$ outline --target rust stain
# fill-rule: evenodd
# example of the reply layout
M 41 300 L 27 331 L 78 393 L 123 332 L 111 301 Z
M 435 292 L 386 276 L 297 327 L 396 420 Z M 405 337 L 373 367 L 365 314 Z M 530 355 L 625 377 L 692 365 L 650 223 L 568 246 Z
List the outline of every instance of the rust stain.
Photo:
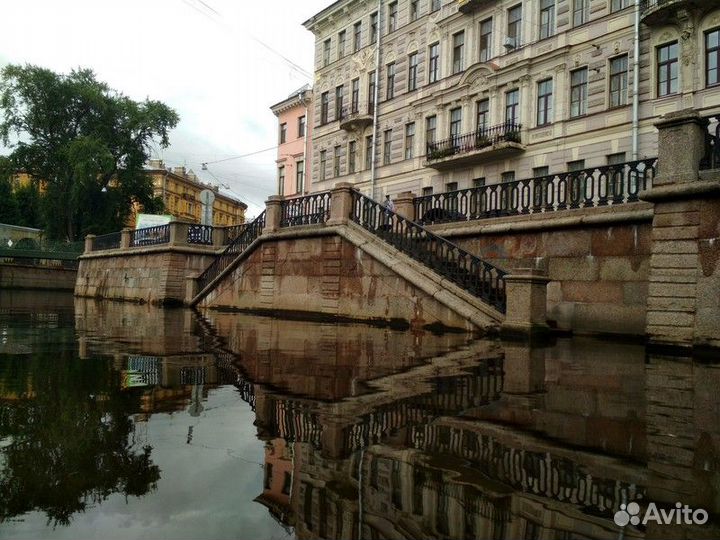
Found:
M 699 255 L 702 269 L 704 277 L 710 277 L 715 273 L 720 259 L 720 238 L 711 238 L 713 239 L 701 240 L 699 243 Z

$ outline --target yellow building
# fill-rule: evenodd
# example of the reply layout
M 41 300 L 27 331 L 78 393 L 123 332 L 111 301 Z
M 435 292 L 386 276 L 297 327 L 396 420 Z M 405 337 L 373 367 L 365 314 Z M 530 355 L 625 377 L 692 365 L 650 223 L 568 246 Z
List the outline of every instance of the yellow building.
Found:
M 215 200 L 213 206 L 213 226 L 226 226 L 244 224 L 247 205 L 221 192 L 218 187 L 202 184 L 192 171 L 186 171 L 185 167 L 176 167 L 171 170 L 164 168 L 162 160 L 150 160 L 147 172 L 152 179 L 155 196 L 162 198 L 165 206 L 165 213 L 173 215 L 177 220 L 200 223 L 202 207 L 200 200 L 200 192 L 205 189 L 211 189 L 215 194 Z

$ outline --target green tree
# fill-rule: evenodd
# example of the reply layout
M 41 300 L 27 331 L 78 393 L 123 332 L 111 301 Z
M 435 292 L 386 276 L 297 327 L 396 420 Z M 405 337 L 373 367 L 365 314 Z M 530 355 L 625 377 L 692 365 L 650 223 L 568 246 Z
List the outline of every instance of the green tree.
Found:
M 34 178 L 44 182 L 45 190 L 42 206 L 46 232 L 49 238 L 76 240 L 88 233 L 100 234 L 121 229 L 128 218 L 132 203 L 138 203 L 149 209 L 156 208 L 151 181 L 142 168 L 149 157 L 153 141 L 166 148 L 169 143 L 169 131 L 177 125 L 178 115 L 163 103 L 147 99 L 142 102 L 134 101 L 97 80 L 92 70 L 82 69 L 74 70 L 66 75 L 35 66 L 7 65 L 0 76 L 0 138 L 12 151 L 9 157 L 16 170 L 24 170 Z
M 10 172 L 6 166 L 7 159 L 0 157 L 0 223 L 15 225 L 20 225 L 20 216 L 17 204 L 10 180 Z

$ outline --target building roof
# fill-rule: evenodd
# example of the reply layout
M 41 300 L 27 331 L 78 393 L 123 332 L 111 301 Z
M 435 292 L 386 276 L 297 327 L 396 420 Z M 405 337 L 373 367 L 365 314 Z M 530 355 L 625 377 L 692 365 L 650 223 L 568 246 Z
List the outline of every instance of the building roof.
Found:
M 344 4 L 349 4 L 357 0 L 337 0 L 330 5 L 319 12 L 304 22 L 303 21 L 303 25 L 307 30 L 312 31 L 316 24 L 324 19 L 335 11 Z
M 308 83 L 299 89 L 294 91 L 285 99 L 269 107 L 276 116 L 282 112 L 298 105 L 306 105 L 312 98 L 312 89 Z

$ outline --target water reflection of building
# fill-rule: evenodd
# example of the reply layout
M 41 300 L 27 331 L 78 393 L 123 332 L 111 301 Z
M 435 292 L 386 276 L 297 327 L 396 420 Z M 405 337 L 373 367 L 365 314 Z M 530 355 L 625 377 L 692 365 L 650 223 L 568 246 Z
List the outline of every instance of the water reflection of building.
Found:
M 254 500 L 267 507 L 271 515 L 279 522 L 285 526 L 292 526 L 294 522 L 294 515 L 292 509 L 291 500 L 293 496 L 293 480 L 295 473 L 294 459 L 295 445 L 281 438 L 277 438 L 266 441 L 265 452 L 263 492 Z

